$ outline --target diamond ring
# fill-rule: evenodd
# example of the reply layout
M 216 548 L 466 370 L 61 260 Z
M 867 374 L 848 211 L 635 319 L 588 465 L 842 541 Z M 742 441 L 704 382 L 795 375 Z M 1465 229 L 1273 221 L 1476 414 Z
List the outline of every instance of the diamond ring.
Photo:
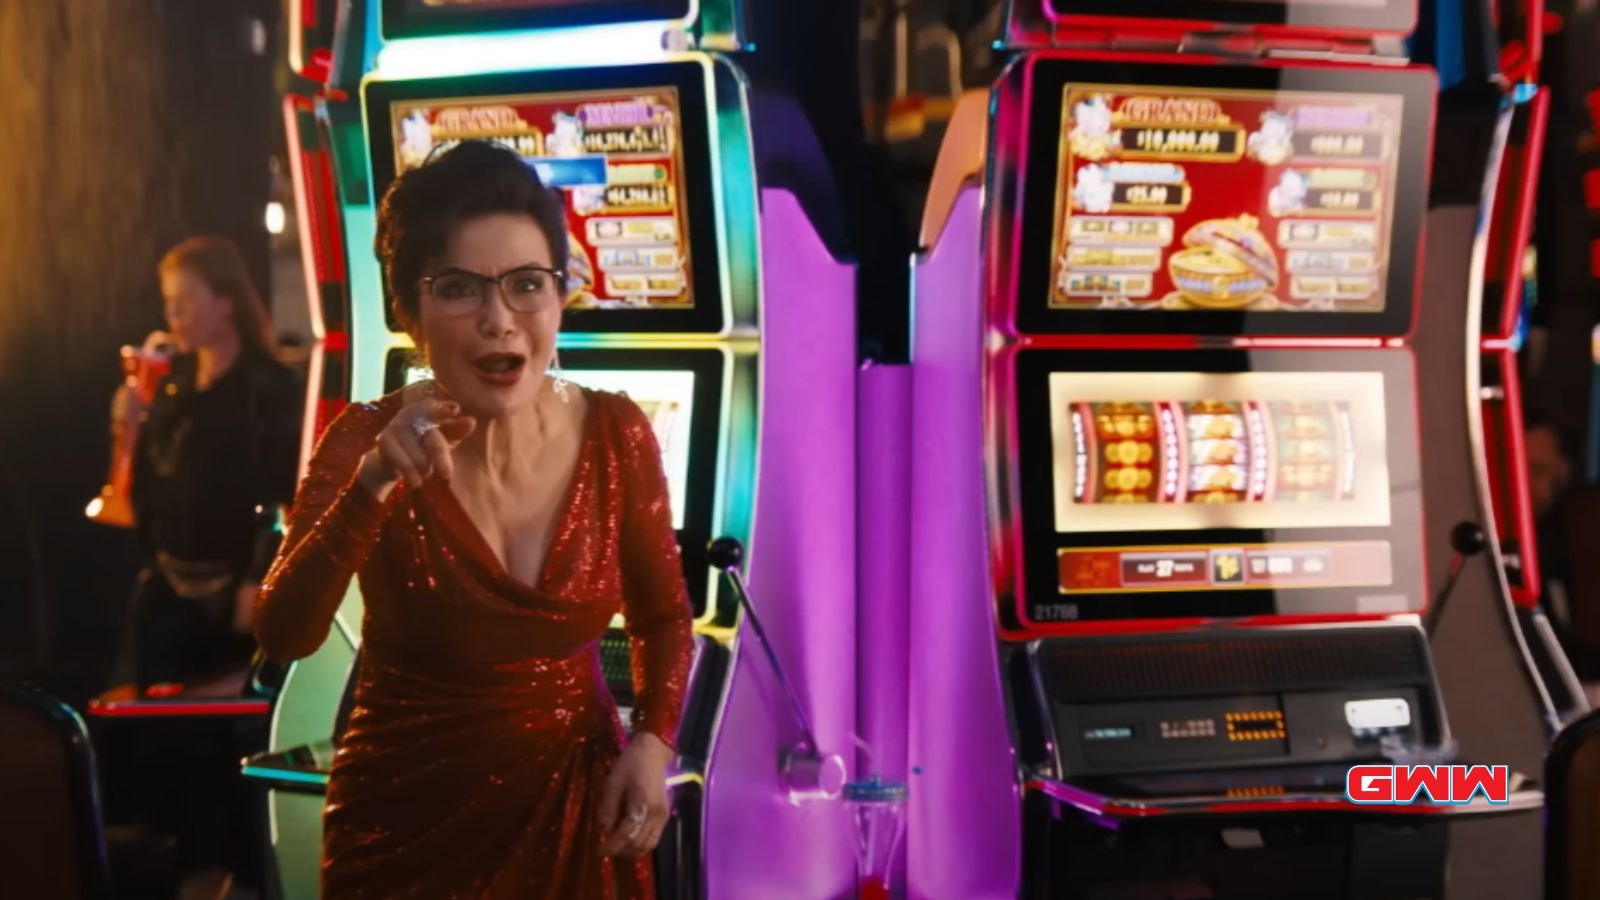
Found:
M 439 425 L 430 418 L 425 416 L 415 419 L 411 424 L 411 428 L 418 439 L 424 439 L 428 432 L 439 428 Z

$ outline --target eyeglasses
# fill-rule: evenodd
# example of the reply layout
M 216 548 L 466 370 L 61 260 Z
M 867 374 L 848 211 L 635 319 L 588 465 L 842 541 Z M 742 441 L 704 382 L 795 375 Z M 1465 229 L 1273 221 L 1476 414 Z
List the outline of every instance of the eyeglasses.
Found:
M 559 286 L 566 279 L 566 273 L 556 269 L 537 266 L 523 266 L 497 276 L 491 276 L 455 269 L 421 279 L 437 309 L 446 316 L 472 315 L 480 311 L 487 300 L 489 286 L 497 283 L 508 308 L 515 312 L 540 312 L 548 309 L 560 300 Z

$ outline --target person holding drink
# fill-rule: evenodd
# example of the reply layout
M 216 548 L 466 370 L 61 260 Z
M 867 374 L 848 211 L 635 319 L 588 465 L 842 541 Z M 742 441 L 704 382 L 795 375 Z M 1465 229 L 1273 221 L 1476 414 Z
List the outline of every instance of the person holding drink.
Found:
M 125 671 L 142 691 L 165 684 L 183 683 L 247 664 L 255 650 L 250 631 L 251 609 L 272 549 L 265 536 L 272 510 L 290 503 L 297 475 L 303 397 L 295 375 L 276 360 L 269 319 L 238 249 L 222 238 L 196 237 L 175 246 L 158 265 L 168 334 L 146 342 L 141 366 L 160 365 L 149 357 L 164 342 L 173 353 L 148 409 L 137 391 L 124 384 L 114 402 L 114 428 L 138 427 L 131 488 L 134 523 L 143 565 L 133 603 Z
M 141 564 L 112 681 L 101 701 L 241 691 L 255 650 L 250 621 L 254 599 L 275 547 L 277 513 L 293 496 L 299 461 L 303 395 L 295 374 L 278 362 L 267 314 L 237 247 L 220 237 L 195 237 L 174 246 L 158 264 L 167 331 L 153 334 L 141 349 L 124 348 L 125 381 L 113 401 L 113 433 L 121 453 L 133 435 L 128 491 L 119 490 L 120 459 L 113 464 L 112 483 L 91 508 L 91 517 L 108 524 L 130 524 L 115 502 L 129 497 Z M 113 795 L 125 792 L 130 815 L 161 827 L 176 836 L 185 899 L 221 897 L 238 874 L 254 870 L 248 816 L 238 788 L 239 745 L 253 741 L 228 719 L 143 723 L 136 741 L 118 733 L 105 762 Z

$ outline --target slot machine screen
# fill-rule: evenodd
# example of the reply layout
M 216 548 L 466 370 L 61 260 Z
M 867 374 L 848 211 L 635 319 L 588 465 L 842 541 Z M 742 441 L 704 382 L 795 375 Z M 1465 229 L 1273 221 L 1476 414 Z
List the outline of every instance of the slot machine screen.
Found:
M 717 333 L 723 320 L 715 235 L 704 69 L 694 63 L 670 63 L 611 70 L 559 71 L 373 84 L 367 90 L 375 188 L 379 197 L 395 177 L 468 138 L 496 142 L 516 151 L 546 184 L 559 192 L 567 208 L 568 298 L 563 327 L 570 331 Z
M 1434 88 L 1431 73 L 1409 70 L 1363 72 L 1326 69 L 1205 67 L 1065 61 L 1041 61 L 1034 77 L 1018 302 L 1019 325 L 1028 332 L 1401 335 L 1411 328 Z
M 637 21 L 688 20 L 698 4 L 693 0 L 503 0 L 382 0 L 382 31 L 386 40 L 427 36 L 611 24 Z
M 691 370 L 618 370 L 569 368 L 562 371 L 568 380 L 588 388 L 624 394 L 636 403 L 650 420 L 660 449 L 674 515 L 674 528 L 683 529 L 689 465 L 690 430 L 694 417 L 695 372 Z
M 711 538 L 720 401 L 724 363 L 720 349 L 584 349 L 560 350 L 563 378 L 588 389 L 625 394 L 639 406 L 651 423 L 658 443 L 691 596 L 698 615 L 704 611 L 708 566 L 704 549 Z M 387 381 L 389 391 L 430 379 L 433 374 L 408 351 L 396 350 L 389 355 Z
M 1049 487 L 1021 494 L 1026 596 L 1022 619 L 1045 624 L 1098 619 L 1414 612 L 1422 608 L 1424 581 L 1419 561 L 1422 519 L 1411 360 L 1406 351 L 1023 351 L 1017 357 L 1021 485 Z
M 1047 15 L 1057 21 L 1084 17 L 1163 20 L 1199 20 L 1240 25 L 1318 28 L 1366 33 L 1409 33 L 1416 24 L 1417 0 L 1045 0 Z

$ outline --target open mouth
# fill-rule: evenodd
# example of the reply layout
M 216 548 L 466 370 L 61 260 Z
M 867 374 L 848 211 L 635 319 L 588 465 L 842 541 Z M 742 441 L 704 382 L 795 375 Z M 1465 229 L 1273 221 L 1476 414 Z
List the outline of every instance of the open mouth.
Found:
M 504 376 L 516 373 L 525 365 L 526 359 L 523 355 L 510 353 L 491 353 L 478 357 L 474 362 L 475 367 L 480 373 L 496 376 Z

